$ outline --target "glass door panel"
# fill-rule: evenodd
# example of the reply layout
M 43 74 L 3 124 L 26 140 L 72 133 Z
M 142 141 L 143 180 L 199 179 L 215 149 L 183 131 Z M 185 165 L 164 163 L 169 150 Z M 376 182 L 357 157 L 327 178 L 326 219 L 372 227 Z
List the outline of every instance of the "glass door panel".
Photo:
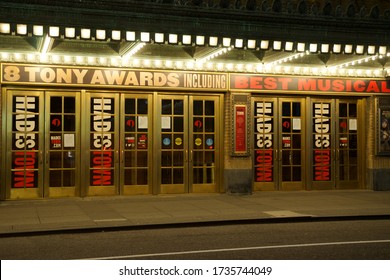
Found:
M 304 104 L 302 99 L 290 99 L 280 98 L 276 99 L 260 98 L 255 98 L 254 103 L 254 156 L 254 190 L 299 190 L 304 188 L 304 156 L 305 138 L 304 115 Z
M 303 170 L 303 161 L 304 157 L 303 150 L 305 137 L 304 136 L 304 126 L 302 126 L 303 108 L 303 102 L 299 100 L 290 101 L 286 100 L 281 100 L 280 106 L 281 112 L 281 120 L 279 121 L 281 130 L 281 151 L 282 157 L 280 165 L 281 165 L 281 188 L 284 190 L 294 190 L 303 188 L 304 175 Z
M 68 93 L 48 92 L 46 95 L 46 133 L 48 133 L 48 137 L 46 137 L 46 155 L 45 164 L 46 168 L 45 175 L 45 186 L 49 186 L 45 194 L 52 197 L 74 196 L 79 194 L 79 181 L 80 159 L 79 155 L 80 151 L 79 134 L 80 129 L 79 122 L 79 93 Z
M 160 96 L 159 100 L 160 120 L 160 134 L 159 138 L 160 154 L 160 167 L 156 170 L 161 170 L 159 176 L 160 193 L 181 193 L 188 192 L 188 168 L 187 164 L 188 158 L 188 144 L 187 131 L 184 130 L 188 128 L 188 100 L 187 96 Z
M 151 141 L 151 121 L 150 96 L 139 94 L 123 94 L 121 100 L 122 112 L 121 116 L 122 120 L 121 127 L 121 183 L 122 189 L 121 193 L 126 194 L 148 194 L 152 192 L 151 187 L 151 170 L 150 165 L 152 161 L 150 152 L 148 150 L 152 148 Z
M 312 156 L 313 162 L 312 179 L 313 189 L 355 188 L 359 188 L 359 171 L 361 168 L 361 162 L 359 154 L 362 136 L 360 135 L 359 124 L 359 100 L 353 100 L 334 99 L 330 100 L 312 100 L 312 130 L 313 152 Z
M 190 114 L 191 118 L 190 141 L 190 169 L 192 169 L 191 180 L 192 184 L 192 188 L 191 192 L 217 192 L 216 179 L 215 175 L 216 171 L 217 160 L 218 136 L 217 131 L 218 125 L 217 110 L 218 98 L 192 96 L 190 100 Z
M 43 127 L 44 121 L 42 113 L 44 104 L 43 99 L 43 92 L 35 91 L 20 91 L 16 90 L 7 92 L 7 106 L 8 110 L 7 123 L 7 172 L 6 185 L 10 187 L 7 197 L 13 198 L 37 198 L 43 196 L 43 165 L 44 129 Z
M 158 181 L 159 189 L 155 192 L 160 193 L 216 192 L 217 190 L 220 163 L 219 154 L 219 121 L 218 117 L 219 107 L 219 96 L 198 96 L 176 95 L 160 95 L 158 98 L 158 121 L 159 131 L 158 135 L 159 143 L 157 170 L 161 170 L 159 176 Z
M 357 101 L 349 101 L 339 100 L 337 105 L 339 114 L 337 119 L 336 124 L 338 130 L 336 135 L 338 135 L 337 140 L 336 161 L 337 159 L 337 188 L 356 188 L 358 185 L 358 170 L 359 166 L 358 149 L 358 144 L 359 140 L 358 133 L 358 108 Z

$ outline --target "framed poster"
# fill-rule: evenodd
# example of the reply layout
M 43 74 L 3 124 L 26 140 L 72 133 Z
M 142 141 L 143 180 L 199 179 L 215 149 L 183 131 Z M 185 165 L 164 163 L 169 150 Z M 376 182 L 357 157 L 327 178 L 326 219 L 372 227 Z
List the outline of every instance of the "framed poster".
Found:
M 250 130 L 249 117 L 251 112 L 250 107 L 250 95 L 243 93 L 236 93 L 231 95 L 231 117 L 232 127 L 231 132 L 232 146 L 231 150 L 232 154 L 230 155 L 237 157 L 246 157 L 250 156 Z
M 234 105 L 234 136 L 233 134 L 234 140 L 234 154 L 238 155 L 239 154 L 244 154 L 246 155 L 248 151 L 246 150 L 248 149 L 247 144 L 247 106 L 245 105 Z
M 377 155 L 383 155 L 390 156 L 390 97 L 381 97 L 377 99 L 377 127 L 376 129 Z

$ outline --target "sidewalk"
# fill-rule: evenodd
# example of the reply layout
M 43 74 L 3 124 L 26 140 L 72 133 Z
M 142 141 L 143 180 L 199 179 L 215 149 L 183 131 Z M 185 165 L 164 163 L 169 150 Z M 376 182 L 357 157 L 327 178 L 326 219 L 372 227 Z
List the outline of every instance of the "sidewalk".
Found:
M 39 200 L 0 201 L 0 236 L 10 236 L 14 234 L 21 234 L 56 231 L 85 230 L 101 230 L 119 227 L 134 227 L 158 225 L 172 225 L 200 223 L 251 221 L 256 222 L 263 222 L 304 219 L 328 218 L 332 219 L 349 218 L 362 218 L 377 217 L 390 218 L 390 192 L 376 192 L 368 190 L 334 190 L 330 191 L 267 192 L 257 192 L 251 195 L 211 194 L 196 194 L 145 196 L 68 198 Z

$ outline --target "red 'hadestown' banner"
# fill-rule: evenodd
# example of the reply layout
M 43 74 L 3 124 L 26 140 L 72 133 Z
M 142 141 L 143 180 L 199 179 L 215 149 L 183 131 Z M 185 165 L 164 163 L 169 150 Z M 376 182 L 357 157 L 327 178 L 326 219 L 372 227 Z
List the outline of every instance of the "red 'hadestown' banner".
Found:
M 347 79 L 337 78 L 296 77 L 284 76 L 245 75 L 247 74 L 230 74 L 230 90 L 237 90 L 268 91 L 314 92 L 320 92 L 339 93 L 343 92 L 360 93 L 390 93 L 390 80 Z

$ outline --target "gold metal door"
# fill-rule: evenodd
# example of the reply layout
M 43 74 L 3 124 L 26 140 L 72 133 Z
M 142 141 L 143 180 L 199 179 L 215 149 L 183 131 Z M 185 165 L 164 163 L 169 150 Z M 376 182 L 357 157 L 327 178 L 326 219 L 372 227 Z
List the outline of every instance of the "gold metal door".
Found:
M 361 177 L 362 164 L 361 159 L 361 143 L 363 139 L 361 135 L 361 128 L 360 121 L 362 112 L 360 108 L 361 100 L 350 99 L 313 99 L 311 103 L 311 131 L 312 151 L 311 158 L 313 165 L 311 172 L 312 189 L 358 188 L 359 188 L 362 182 Z
M 46 120 L 45 135 L 46 133 L 45 142 L 45 196 L 53 197 L 76 196 L 80 196 L 80 102 L 80 96 L 79 92 L 46 92 L 46 105 L 45 116 Z
M 292 99 L 282 98 L 269 98 L 255 97 L 253 101 L 254 127 L 254 190 L 299 190 L 305 188 L 305 128 L 305 113 L 303 99 L 297 98 Z
M 304 162 L 305 154 L 305 113 L 303 99 L 281 99 L 279 102 L 279 107 L 281 119 L 279 119 L 279 135 L 281 135 L 281 139 L 279 139 L 279 145 L 280 149 L 279 156 L 279 164 L 281 173 L 280 176 L 281 180 L 280 185 L 282 190 L 300 190 L 305 189 L 305 160 Z
M 43 197 L 44 193 L 43 183 L 44 179 L 43 173 L 44 167 L 44 113 L 44 91 L 14 90 L 5 90 L 5 95 L 7 99 L 7 116 L 6 120 L 7 132 L 6 167 L 5 186 L 7 186 L 6 193 L 6 197 L 11 199 L 22 198 L 38 198 Z
M 157 137 L 156 170 L 158 170 L 156 193 L 190 193 L 219 192 L 220 162 L 220 141 L 219 128 L 220 96 L 208 96 L 166 95 L 158 95 L 157 102 Z
M 152 100 L 151 95 L 143 94 L 121 94 L 121 112 L 120 116 L 121 120 L 120 146 L 120 154 L 121 194 L 148 194 L 152 193 L 152 178 L 153 174 L 152 163 L 153 162 L 151 149 L 153 148 L 152 133 Z
M 362 139 L 359 124 L 361 118 L 360 115 L 360 101 L 356 100 L 337 100 L 336 105 L 338 114 L 336 118 L 336 176 L 337 181 L 336 188 L 359 188 L 362 181 L 359 174 L 363 174 L 361 166 L 361 155 L 360 148 Z

